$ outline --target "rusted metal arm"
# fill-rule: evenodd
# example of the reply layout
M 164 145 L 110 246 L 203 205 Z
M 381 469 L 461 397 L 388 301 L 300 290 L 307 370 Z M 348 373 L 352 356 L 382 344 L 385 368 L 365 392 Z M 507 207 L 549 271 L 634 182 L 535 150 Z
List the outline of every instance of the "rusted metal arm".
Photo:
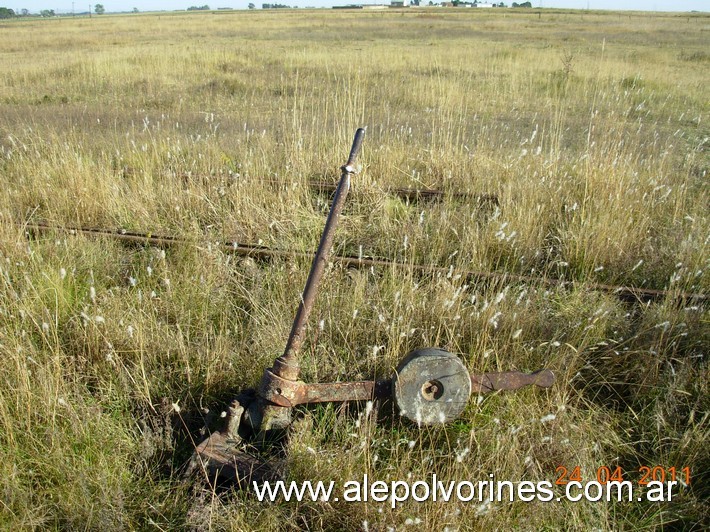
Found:
M 361 147 L 365 132 L 364 128 L 359 128 L 356 132 L 347 163 L 341 169 L 342 173 L 324 229 L 311 268 L 283 355 L 276 360 L 272 369 L 273 374 L 289 380 L 297 380 L 300 370 L 298 355 L 302 344 L 306 324 L 315 301 L 320 283 L 333 243 L 336 226 L 350 187 L 350 176 L 356 172 L 354 167 L 357 156 Z
M 291 408 L 303 404 L 326 402 L 362 401 L 388 398 L 392 396 L 392 380 L 309 384 L 299 380 L 290 380 L 277 376 L 267 369 L 269 377 L 263 380 L 258 394 L 270 403 L 283 407 Z M 480 395 L 501 390 L 515 390 L 528 385 L 535 385 L 541 387 L 551 387 L 555 379 L 553 372 L 547 368 L 530 374 L 515 371 L 478 374 L 471 374 L 472 392 Z
M 516 371 L 478 374 L 471 374 L 472 388 L 472 393 L 484 394 L 500 390 L 515 390 L 525 386 L 532 385 L 547 388 L 553 385 L 555 378 L 554 373 L 548 369 L 544 369 L 528 374 Z
M 264 379 L 259 390 L 259 395 L 270 403 L 283 407 L 293 407 L 303 404 L 329 402 L 363 401 L 386 398 L 391 396 L 391 380 L 329 383 L 306 383 L 302 381 L 293 381 L 281 378 L 271 373 L 268 379 Z
M 249 410 L 249 417 L 255 430 L 260 432 L 265 439 L 271 433 L 281 432 L 290 425 L 290 408 L 298 403 L 297 392 L 307 389 L 305 384 L 297 382 L 300 373 L 299 352 L 304 339 L 305 327 L 315 302 L 318 290 L 332 246 L 336 227 L 350 187 L 350 176 L 355 173 L 354 165 L 362 144 L 365 130 L 360 127 L 356 132 L 347 162 L 341 169 L 341 175 L 325 225 L 318 248 L 313 259 L 309 274 L 284 352 L 281 356 L 274 361 L 272 368 L 265 370 L 260 384 L 259 399 Z

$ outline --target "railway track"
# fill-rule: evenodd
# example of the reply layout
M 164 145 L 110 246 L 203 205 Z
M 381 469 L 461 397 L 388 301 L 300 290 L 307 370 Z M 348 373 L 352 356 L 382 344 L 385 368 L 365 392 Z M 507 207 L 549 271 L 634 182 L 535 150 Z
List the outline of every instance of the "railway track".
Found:
M 590 290 L 611 293 L 625 301 L 642 302 L 660 300 L 670 297 L 677 301 L 692 303 L 707 302 L 709 295 L 701 293 L 691 293 L 675 290 L 662 290 L 639 287 L 586 282 L 582 283 L 555 278 L 496 272 L 465 270 L 457 270 L 456 273 L 463 275 L 469 281 L 494 281 L 527 284 L 550 287 L 572 288 L 578 285 Z M 23 226 L 29 235 L 39 235 L 44 233 L 63 232 L 71 234 L 110 238 L 131 243 L 164 247 L 180 245 L 194 245 L 193 241 L 173 236 L 165 235 L 161 236 L 150 232 L 140 232 L 102 228 L 72 227 L 64 227 L 43 223 L 28 223 Z M 333 255 L 330 259 L 334 262 L 356 268 L 383 267 L 394 267 L 406 269 L 423 274 L 448 274 L 452 268 L 435 265 L 422 265 L 398 262 L 376 257 L 362 257 L 350 255 Z M 274 258 L 302 258 L 311 260 L 314 253 L 279 249 L 257 244 L 226 241 L 217 243 L 224 251 L 232 254 L 263 260 Z

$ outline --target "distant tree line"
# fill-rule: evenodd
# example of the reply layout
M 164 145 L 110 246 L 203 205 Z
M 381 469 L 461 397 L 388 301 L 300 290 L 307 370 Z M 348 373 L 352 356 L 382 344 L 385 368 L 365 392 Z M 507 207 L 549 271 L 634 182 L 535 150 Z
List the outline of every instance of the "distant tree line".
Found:
M 201 6 L 192 6 L 188 8 L 187 7 L 187 11 L 206 10 L 206 11 L 211 9 L 210 8 L 208 5 L 205 5 Z
M 268 4 L 264 3 L 266 4 L 262 4 L 262 9 L 287 9 L 291 8 L 291 6 L 280 4 Z
M 479 2 L 475 0 L 473 2 L 469 1 L 461 0 L 452 0 L 452 5 L 456 7 L 463 6 L 467 6 L 478 7 Z M 504 3 L 505 2 L 495 3 L 494 2 L 490 4 L 495 7 L 502 7 L 500 8 L 506 7 Z M 420 2 L 420 0 L 412 0 L 412 5 L 415 5 L 414 1 Z M 433 2 L 430 1 L 428 5 L 433 6 Z M 490 2 L 480 2 L 484 4 L 488 4 Z M 415 4 L 420 6 L 420 3 Z
M 12 9 L 4 7 L 0 7 L 0 19 L 6 19 L 18 17 L 38 17 L 36 16 L 47 18 L 56 17 L 57 15 L 53 9 L 44 9 L 39 11 L 39 14 L 31 14 L 28 9 L 21 9 L 19 14 Z M 96 4 L 94 7 L 95 13 L 100 14 L 106 13 L 103 4 Z M 134 13 L 139 11 L 134 7 Z M 83 14 L 89 13 L 87 11 Z
M 512 5 L 513 8 L 532 8 L 532 5 L 530 1 L 526 1 L 528 2 L 519 3 L 513 2 Z

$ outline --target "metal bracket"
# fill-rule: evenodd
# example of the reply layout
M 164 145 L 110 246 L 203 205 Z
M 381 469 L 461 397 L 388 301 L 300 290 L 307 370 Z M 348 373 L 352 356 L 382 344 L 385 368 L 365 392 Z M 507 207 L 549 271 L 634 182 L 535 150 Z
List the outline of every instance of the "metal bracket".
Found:
M 260 397 L 273 404 L 278 406 L 291 408 L 301 404 L 329 402 L 364 401 L 385 398 L 390 396 L 391 385 L 389 380 L 379 381 L 368 381 L 329 383 L 320 383 L 308 384 L 302 381 L 293 381 L 280 377 L 267 368 L 264 374 L 259 392 Z
M 291 408 L 299 405 L 312 403 L 331 402 L 363 401 L 388 398 L 392 395 L 392 380 L 327 383 L 306 383 L 300 380 L 293 381 L 280 377 L 268 368 L 264 373 L 258 395 L 269 403 L 280 407 Z M 530 374 L 515 371 L 478 374 L 470 374 L 472 393 L 485 394 L 502 390 L 514 390 L 530 385 L 547 388 L 553 385 L 555 376 L 551 370 L 544 369 Z

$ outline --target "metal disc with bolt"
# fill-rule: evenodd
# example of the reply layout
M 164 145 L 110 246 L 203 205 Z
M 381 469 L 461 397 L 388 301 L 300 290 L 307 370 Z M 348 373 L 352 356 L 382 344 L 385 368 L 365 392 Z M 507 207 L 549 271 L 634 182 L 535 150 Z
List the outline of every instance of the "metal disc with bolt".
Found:
M 454 420 L 462 413 L 468 402 L 471 392 L 471 379 L 467 369 L 458 357 L 447 351 L 436 348 L 422 348 L 414 351 L 400 362 L 393 380 L 393 393 L 399 413 L 419 425 L 443 424 Z
M 554 383 L 554 373 L 546 369 L 530 374 L 515 372 L 472 374 L 456 355 L 439 348 L 424 348 L 413 351 L 400 363 L 393 378 L 381 381 L 322 383 L 306 383 L 300 380 L 299 352 L 305 336 L 305 327 L 315 301 L 320 283 L 332 246 L 337 223 L 350 187 L 351 177 L 356 174 L 355 164 L 366 131 L 360 127 L 356 133 L 347 163 L 341 167 L 341 176 L 311 268 L 284 352 L 264 373 L 258 390 L 244 393 L 232 401 L 225 418 L 224 426 L 198 445 L 188 471 L 201 470 L 211 482 L 222 476 L 242 484 L 255 480 L 272 478 L 279 475 L 271 465 L 253 453 L 269 447 L 264 445 L 285 435 L 291 422 L 293 408 L 299 405 L 323 402 L 367 401 L 394 398 L 401 415 L 420 425 L 432 425 L 450 422 L 462 413 L 472 393 L 483 394 L 499 390 L 512 390 L 529 385 L 548 387 Z

